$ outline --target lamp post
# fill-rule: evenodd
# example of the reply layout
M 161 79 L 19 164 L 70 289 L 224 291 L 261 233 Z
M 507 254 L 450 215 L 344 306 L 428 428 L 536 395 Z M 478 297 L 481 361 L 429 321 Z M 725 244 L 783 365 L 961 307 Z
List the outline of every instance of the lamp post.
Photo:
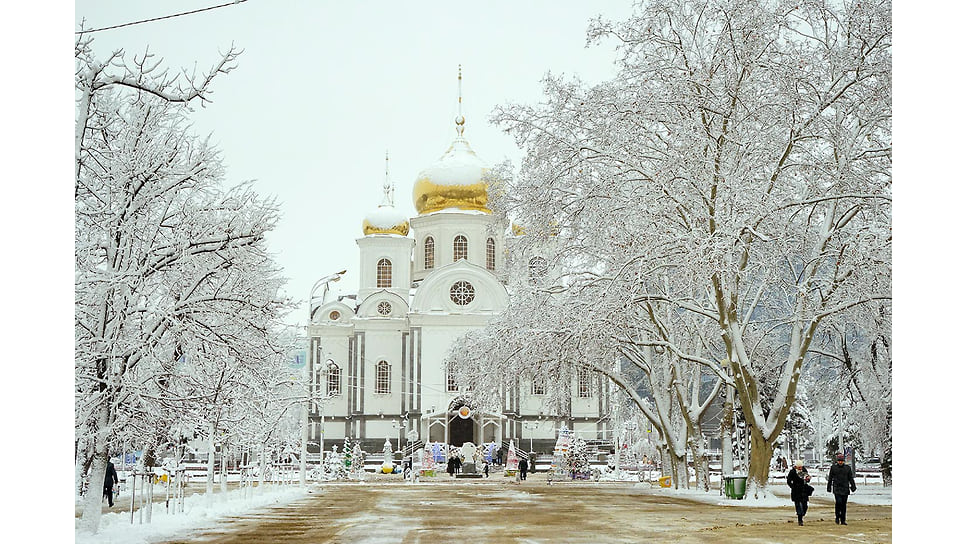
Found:
M 533 452 L 533 431 L 537 429 L 540 423 L 536 421 L 534 422 L 522 422 L 523 427 L 529 431 L 529 452 Z
M 300 487 L 306 487 L 306 464 L 308 453 L 309 429 L 309 408 L 312 394 L 311 387 L 311 370 L 317 354 L 312 349 L 305 364 L 304 376 L 304 385 L 308 396 L 302 404 L 302 428 L 300 462 Z M 314 296 L 319 288 L 323 287 L 320 304 L 325 303 L 325 297 L 329 290 L 329 282 L 338 281 L 347 270 L 344 270 L 321 278 L 315 282 L 310 291 L 307 327 L 307 341 L 309 341 L 309 327 L 312 323 Z
M 417 468 L 415 464 L 415 450 L 412 444 L 420 437 L 416 430 L 410 429 L 407 434 L 408 446 L 410 450 L 410 473 L 409 478 L 412 484 L 416 479 L 415 472 Z

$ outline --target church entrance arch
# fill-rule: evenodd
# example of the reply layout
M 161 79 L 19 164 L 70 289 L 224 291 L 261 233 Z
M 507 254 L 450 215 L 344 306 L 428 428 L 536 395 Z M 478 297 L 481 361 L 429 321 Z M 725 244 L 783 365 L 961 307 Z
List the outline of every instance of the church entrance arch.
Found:
M 450 444 L 454 446 L 461 446 L 466 442 L 474 442 L 474 423 L 472 419 L 462 419 L 459 415 L 455 415 L 451 421 L 450 428 Z
M 462 398 L 457 398 L 450 403 L 448 411 L 449 424 L 448 429 L 449 439 L 448 443 L 453 446 L 461 446 L 467 442 L 475 443 L 475 428 L 477 425 L 473 416 L 473 410 L 470 403 Z

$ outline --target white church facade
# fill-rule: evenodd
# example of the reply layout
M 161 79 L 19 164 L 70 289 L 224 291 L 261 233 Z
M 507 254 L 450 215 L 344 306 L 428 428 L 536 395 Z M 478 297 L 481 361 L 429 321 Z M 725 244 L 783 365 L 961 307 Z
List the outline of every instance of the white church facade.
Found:
M 309 403 L 309 453 L 341 445 L 347 436 L 368 451 L 379 451 L 387 438 L 402 448 L 410 437 L 422 443 L 439 442 L 454 444 L 515 441 L 516 447 L 551 452 L 559 427 L 571 428 L 587 438 L 604 437 L 608 425 L 603 386 L 598 376 L 585 376 L 575 380 L 569 415 L 547 416 L 542 388 L 523 379 L 515 390 L 502 392 L 503 405 L 500 413 L 481 411 L 461 397 L 462 385 L 448 373 L 443 362 L 453 342 L 468 331 L 487 326 L 488 321 L 511 308 L 507 285 L 506 244 L 509 240 L 508 225 L 488 208 L 486 166 L 463 137 L 463 117 L 457 116 L 457 138 L 441 158 L 418 175 L 412 190 L 417 217 L 409 218 L 395 208 L 388 179 L 384 185 L 384 202 L 363 220 L 363 236 L 356 240 L 359 248 L 359 288 L 355 295 L 335 296 L 332 292 L 311 301 L 311 317 L 307 327 L 310 385 L 326 401 Z

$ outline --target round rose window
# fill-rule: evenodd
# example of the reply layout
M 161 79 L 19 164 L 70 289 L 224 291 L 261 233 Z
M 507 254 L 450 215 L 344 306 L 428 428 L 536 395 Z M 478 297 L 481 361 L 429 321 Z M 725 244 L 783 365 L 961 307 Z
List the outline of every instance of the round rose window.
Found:
M 340 313 L 337 311 L 332 311 L 329 315 L 330 320 L 336 321 L 340 319 Z
M 385 316 L 391 315 L 392 308 L 391 304 L 387 301 L 380 301 L 377 307 L 377 311 L 380 315 Z
M 468 304 L 474 300 L 474 288 L 468 281 L 459 281 L 452 285 L 450 292 L 450 297 L 455 304 L 463 306 Z

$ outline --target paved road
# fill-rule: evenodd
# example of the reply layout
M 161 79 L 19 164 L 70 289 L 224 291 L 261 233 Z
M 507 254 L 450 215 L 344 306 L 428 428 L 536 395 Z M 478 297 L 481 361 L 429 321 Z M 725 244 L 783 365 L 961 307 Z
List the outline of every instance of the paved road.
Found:
M 401 482 L 324 484 L 313 488 L 313 494 L 295 503 L 227 520 L 215 528 L 170 544 L 205 543 L 367 543 L 405 543 L 478 542 L 511 543 L 662 542 L 686 544 L 708 542 L 729 542 L 735 544 L 796 543 L 891 543 L 892 507 L 849 505 L 848 527 L 833 524 L 833 502 L 821 498 L 813 501 L 804 527 L 796 526 L 792 504 L 787 508 L 756 508 L 702 504 L 671 495 L 667 490 L 633 487 L 628 484 L 563 483 L 550 486 L 538 479 L 521 484 L 502 478 L 483 480 L 440 480 L 411 485 Z

